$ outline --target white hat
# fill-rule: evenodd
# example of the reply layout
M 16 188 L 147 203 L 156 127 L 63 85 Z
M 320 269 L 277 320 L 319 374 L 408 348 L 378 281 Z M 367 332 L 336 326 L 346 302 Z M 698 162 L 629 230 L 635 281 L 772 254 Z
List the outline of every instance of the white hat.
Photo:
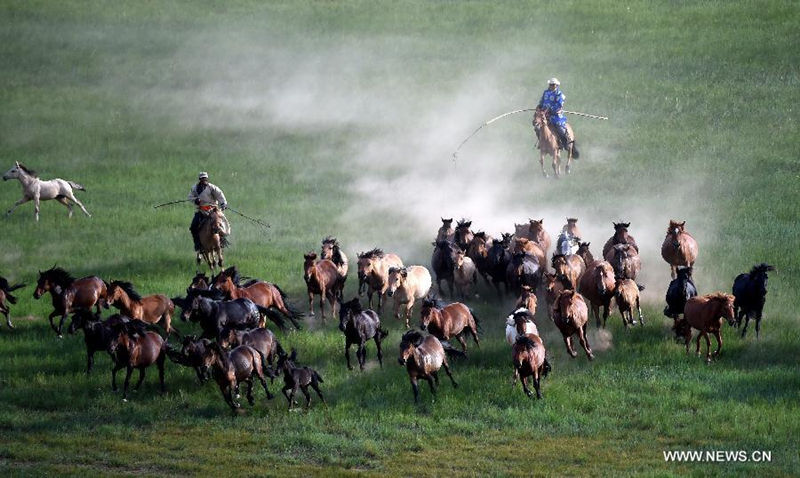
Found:
M 560 83 L 558 79 L 554 77 L 549 80 L 548 79 L 548 84 L 554 84 L 558 86 Z
M 206 178 L 207 179 L 209 177 L 207 172 L 200 172 L 198 176 L 198 179 L 202 179 Z

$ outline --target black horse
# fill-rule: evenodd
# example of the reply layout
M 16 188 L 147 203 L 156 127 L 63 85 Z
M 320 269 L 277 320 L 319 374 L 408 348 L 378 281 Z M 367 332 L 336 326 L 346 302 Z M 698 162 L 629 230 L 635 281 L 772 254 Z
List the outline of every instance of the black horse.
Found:
M 174 348 L 168 345 L 166 350 L 167 356 L 170 360 L 177 364 L 193 368 L 197 376 L 198 380 L 201 384 L 205 383 L 211 376 L 211 368 L 214 358 L 210 351 L 212 342 L 209 339 L 203 338 L 198 339 L 195 335 L 188 335 L 183 338 L 182 346 L 180 350 Z
M 389 333 L 380 327 L 380 319 L 377 313 L 370 309 L 363 310 L 357 297 L 348 302 L 339 302 L 339 314 L 340 318 L 339 329 L 345 334 L 345 353 L 348 369 L 352 370 L 349 352 L 351 345 L 357 344 L 358 348 L 356 353 L 360 368 L 363 372 L 366 359 L 366 350 L 365 345 L 368 340 L 374 339 L 376 345 L 379 364 L 382 368 L 382 355 L 381 342 Z
M 502 239 L 498 241 L 494 241 L 488 252 L 487 263 L 488 261 L 487 274 L 490 276 L 499 296 L 502 297 L 499 285 L 500 283 L 504 284 L 505 292 L 509 292 L 509 285 L 507 275 L 508 266 L 511 260 L 512 256 L 508 248 L 512 235 L 507 233 L 502 233 Z
M 507 266 L 506 272 L 507 280 L 509 287 L 515 294 L 519 295 L 524 284 L 530 286 L 532 290 L 536 290 L 539 284 L 542 273 L 542 268 L 536 257 L 525 252 L 517 252 L 512 255 L 511 260 Z
M 453 289 L 454 277 L 454 254 L 456 245 L 452 242 L 447 240 L 441 240 L 433 243 L 435 247 L 432 255 L 431 262 L 432 268 L 436 277 L 437 291 L 444 296 L 440 281 L 444 280 L 447 282 L 451 298 L 454 293 Z
M 698 292 L 692 278 L 692 267 L 683 267 L 677 269 L 677 277 L 670 282 L 666 295 L 666 306 L 664 310 L 664 315 L 673 319 L 676 321 L 683 312 L 686 302 L 689 298 L 697 296 Z
M 267 309 L 259 306 L 249 299 L 221 300 L 216 300 L 200 295 L 195 295 L 188 306 L 184 308 L 180 317 L 184 320 L 189 320 L 199 323 L 203 331 L 200 338 L 217 339 L 225 327 L 240 330 L 261 327 L 263 323 L 261 316 L 268 313 Z
M 762 263 L 753 267 L 749 274 L 747 273 L 741 274 L 736 277 L 733 284 L 732 291 L 735 298 L 734 305 L 734 309 L 736 320 L 736 327 L 739 327 L 743 317 L 745 320 L 745 324 L 741 336 L 745 336 L 750 318 L 754 318 L 756 325 L 756 333 L 758 339 L 760 328 L 760 322 L 766 298 L 768 277 L 767 272 L 776 270 L 774 267 L 765 263 Z
M 289 403 L 288 408 L 291 411 L 294 401 L 294 397 L 298 390 L 302 391 L 306 398 L 306 408 L 310 406 L 311 397 L 308 391 L 309 386 L 313 388 L 323 403 L 326 402 L 319 388 L 319 383 L 324 383 L 323 379 L 317 371 L 307 366 L 301 367 L 296 366 L 295 362 L 297 354 L 296 350 L 292 349 L 291 354 L 280 353 L 277 365 L 278 372 L 283 372 L 284 384 L 282 391 Z
M 72 321 L 68 329 L 68 333 L 73 334 L 79 329 L 83 329 L 84 333 L 84 337 L 87 353 L 87 375 L 91 373 L 94 363 L 94 353 L 100 351 L 107 351 L 111 341 L 117 336 L 121 324 L 133 320 L 118 314 L 114 314 L 104 321 L 97 315 L 86 309 L 81 308 L 75 311 L 72 317 Z M 135 326 L 139 326 L 139 332 L 143 333 L 146 331 L 144 322 L 136 321 Z

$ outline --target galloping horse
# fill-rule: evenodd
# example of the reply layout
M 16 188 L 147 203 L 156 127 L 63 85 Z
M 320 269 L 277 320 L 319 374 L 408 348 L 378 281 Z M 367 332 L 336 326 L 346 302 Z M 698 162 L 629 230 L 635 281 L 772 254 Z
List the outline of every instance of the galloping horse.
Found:
M 760 323 L 766 298 L 768 277 L 767 272 L 776 270 L 775 267 L 765 263 L 762 263 L 753 267 L 749 274 L 740 274 L 735 278 L 732 291 L 736 299 L 734 305 L 736 316 L 736 327 L 738 328 L 743 318 L 745 319 L 745 325 L 742 331 L 742 337 L 746 335 L 747 326 L 751 317 L 755 319 L 757 339 L 760 331 Z
M 617 244 L 630 244 L 638 253 L 639 249 L 638 246 L 633 236 L 628 233 L 628 228 L 631 223 L 613 223 L 615 231 L 614 235 L 608 239 L 604 245 L 602 253 L 603 257 L 607 257 L 610 250 Z
M 89 309 L 94 306 L 99 316 L 101 306 L 106 305 L 107 291 L 107 284 L 97 276 L 90 276 L 75 280 L 66 270 L 55 267 L 43 272 L 39 271 L 39 276 L 33 297 L 38 300 L 45 292 L 50 292 L 54 309 L 48 317 L 51 326 L 61 339 L 64 320 L 73 309 L 83 308 Z M 60 315 L 61 317 L 58 327 L 54 325 L 53 318 Z
M 541 379 L 547 376 L 551 370 L 551 366 L 547 360 L 545 355 L 546 351 L 542 341 L 538 334 L 533 334 L 519 335 L 512 346 L 512 358 L 514 369 L 514 375 L 513 384 L 516 385 L 517 376 L 520 378 L 524 392 L 531 399 L 533 395 L 527 384 L 527 377 L 532 376 L 537 399 L 542 399 L 541 388 Z
M 87 216 L 92 217 L 82 203 L 74 196 L 73 189 L 85 191 L 83 186 L 74 182 L 57 178 L 45 181 L 38 178 L 35 171 L 29 169 L 20 163 L 16 161 L 14 166 L 3 175 L 3 180 L 18 179 L 22 185 L 23 197 L 19 200 L 6 212 L 9 216 L 19 205 L 32 200 L 34 201 L 36 221 L 39 221 L 40 201 L 54 199 L 67 207 L 70 219 L 73 212 L 72 203 L 76 203 Z
M 372 338 L 376 345 L 379 364 L 382 368 L 382 354 L 381 341 L 388 335 L 388 331 L 381 328 L 380 319 L 375 311 L 369 309 L 363 310 L 357 297 L 348 302 L 340 302 L 339 314 L 340 318 L 339 329 L 345 334 L 345 355 L 348 369 L 352 370 L 349 351 L 351 345 L 357 345 L 356 355 L 361 371 L 364 370 L 366 359 L 366 342 Z
M 339 290 L 340 294 L 339 299 L 343 298 L 342 294 L 347 276 L 349 267 L 348 258 L 341 250 L 338 240 L 334 236 L 329 236 L 322 240 L 320 259 L 329 259 L 336 265 L 339 276 L 340 285 Z
M 419 401 L 418 379 L 423 379 L 427 381 L 434 396 L 439 382 L 438 375 L 439 369 L 443 366 L 455 389 L 458 385 L 452 375 L 445 354 L 445 349 L 439 339 L 432 335 L 424 335 L 417 331 L 412 330 L 407 332 L 402 336 L 399 348 L 399 355 L 398 362 L 406 368 L 412 387 L 415 403 Z M 461 355 L 458 351 L 448 347 L 449 352 Z
M 199 265 L 203 259 L 205 260 L 212 272 L 218 267 L 222 268 L 224 259 L 223 254 L 223 248 L 226 246 L 222 239 L 222 233 L 225 229 L 225 222 L 222 217 L 217 208 L 213 206 L 209 206 L 210 208 L 207 216 L 201 225 L 198 231 L 198 235 L 201 248 L 196 255 L 196 261 Z
M 244 286 L 240 286 L 240 277 L 236 266 L 231 266 L 221 272 L 212 279 L 212 288 L 223 292 L 228 299 L 246 298 L 251 300 L 257 305 L 269 309 L 274 307 L 293 323 L 296 328 L 301 329 L 297 319 L 302 316 L 286 302 L 286 295 L 277 285 L 263 281 L 252 281 Z M 274 321 L 275 317 L 269 317 Z
M 722 345 L 722 339 L 720 333 L 723 318 L 727 319 L 729 325 L 733 326 L 736 322 L 734 310 L 735 296 L 719 292 L 711 294 L 693 297 L 687 300 L 683 318 L 677 320 L 674 327 L 677 335 L 685 337 L 686 352 L 688 353 L 692 335 L 691 328 L 699 329 L 696 341 L 696 354 L 700 355 L 700 338 L 704 336 L 707 346 L 706 360 L 710 363 L 712 356 L 719 355 Z M 707 333 L 713 333 L 718 343 L 717 350 L 712 354 L 710 350 L 710 340 Z
M 317 260 L 317 256 L 315 252 L 311 251 L 304 255 L 304 278 L 307 288 L 309 303 L 309 316 L 315 316 L 313 301 L 315 295 L 320 295 L 320 301 L 321 317 L 324 323 L 325 317 L 325 299 L 329 301 L 334 317 L 336 313 L 336 300 L 341 297 L 342 292 L 340 288 L 344 283 L 340 279 L 340 274 L 336 265 L 331 259 L 323 259 Z
M 391 253 L 384 253 L 381 249 L 377 249 L 358 254 L 358 263 L 359 295 L 362 295 L 364 286 L 367 286 L 367 291 L 369 303 L 369 308 L 372 308 L 373 294 L 378 291 L 378 297 L 377 312 L 380 314 L 382 310 L 384 296 L 388 288 L 388 282 L 389 270 L 393 267 L 403 268 L 403 263 L 398 255 Z
M 175 307 L 172 301 L 166 296 L 162 294 L 156 294 L 142 297 L 134 290 L 131 283 L 122 281 L 112 281 L 108 287 L 108 294 L 107 303 L 119 309 L 122 314 L 134 319 L 153 324 L 161 322 L 166 331 L 167 335 L 175 330 L 171 325 L 171 317 Z
M 445 305 L 441 301 L 431 298 L 426 298 L 422 303 L 420 328 L 428 331 L 440 340 L 448 340 L 452 337 L 457 338 L 465 354 L 467 347 L 466 342 L 462 336 L 469 332 L 479 348 L 480 344 L 477 331 L 477 319 L 471 309 L 462 303 L 457 302 Z
M 677 274 L 677 267 L 692 267 L 698 255 L 698 246 L 696 241 L 689 233 L 685 231 L 685 221 L 679 222 L 671 220 L 667 230 L 667 234 L 662 244 L 661 251 L 662 258 L 670 265 L 672 279 L 675 279 Z
M 558 137 L 551 129 L 544 109 L 537 109 L 534 114 L 533 124 L 535 128 L 541 132 L 538 142 L 539 156 L 540 163 L 544 177 L 549 177 L 544 165 L 544 158 L 547 154 L 553 157 L 552 167 L 557 178 L 561 175 L 560 147 Z M 567 162 L 565 172 L 570 175 L 572 159 L 579 157 L 573 139 L 569 144 L 567 150 Z M 567 124 L 568 137 L 575 138 L 571 125 Z
M 621 278 L 631 279 L 635 280 L 641 269 L 641 259 L 637 250 L 632 244 L 615 244 L 606 254 L 605 259 L 612 265 L 616 277 Z
M 460 249 L 465 250 L 467 249 L 474 236 L 473 232 L 470 229 L 472 221 L 465 219 L 461 219 L 457 224 L 454 233 L 454 242 Z

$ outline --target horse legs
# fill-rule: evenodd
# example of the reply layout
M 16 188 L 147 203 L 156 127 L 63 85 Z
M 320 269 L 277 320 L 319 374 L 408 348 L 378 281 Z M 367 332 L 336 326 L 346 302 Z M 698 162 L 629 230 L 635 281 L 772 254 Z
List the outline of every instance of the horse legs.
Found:
M 374 339 L 374 343 L 375 341 L 377 351 L 377 355 L 379 362 L 380 367 L 382 368 L 382 351 L 381 347 L 380 330 L 377 330 Z
M 759 339 L 760 328 L 761 312 L 757 312 L 755 319 L 757 340 L 758 339 Z
M 3 308 L 1 303 L 0 305 L 0 309 L 2 309 L 2 312 L 6 319 L 7 326 L 11 329 L 15 329 L 10 319 L 9 312 L 8 308 Z
M 247 392 L 246 396 L 249 404 L 252 406 L 256 403 L 255 402 L 252 391 L 253 391 L 253 383 L 252 376 L 245 380 L 247 384 Z
M 745 337 L 750 318 L 750 316 L 749 312 L 744 312 L 743 310 L 743 315 L 745 320 L 744 327 L 742 331 L 741 336 L 743 338 Z
M 544 166 L 544 159 L 545 153 L 540 150 L 539 160 L 543 176 L 546 178 L 550 177 L 549 176 Z
M 38 223 L 39 220 L 40 204 L 40 198 L 38 194 L 36 194 L 33 199 L 34 200 L 35 212 L 35 219 Z
M 461 345 L 462 347 L 463 352 L 466 354 L 467 350 L 467 346 L 466 342 L 462 336 L 461 334 L 457 335 L 455 337 Z
M 704 336 L 707 347 L 707 351 L 706 358 L 707 362 L 711 362 L 711 357 L 712 355 L 710 349 L 711 342 L 707 332 L 704 332 Z
M 307 410 L 310 406 L 311 401 L 311 397 L 308 391 L 308 386 L 304 386 L 300 388 L 300 389 L 303 394 L 306 398 L 305 410 L 306 408 Z
M 58 202 L 64 205 L 68 208 L 68 217 L 72 219 L 73 213 L 73 209 L 71 203 L 64 197 L 60 196 L 55 198 Z
M 720 354 L 722 345 L 722 341 L 721 334 L 719 330 L 715 331 L 714 330 L 714 335 L 718 343 L 718 345 L 717 350 L 711 355 L 713 356 L 717 356 Z
M 365 343 L 363 339 L 362 340 L 358 347 L 357 352 L 357 358 L 359 362 L 360 370 L 363 371 L 364 369 L 366 358 L 366 352 Z
M 469 327 L 469 331 L 475 342 L 477 347 L 480 348 L 480 343 L 477 332 L 477 325 L 473 325 Z
M 594 317 L 596 320 L 596 324 L 597 328 L 601 328 L 600 312 L 600 308 L 598 305 L 592 304 L 591 309 L 592 307 L 592 313 Z M 552 318 L 552 313 L 551 315 L 551 320 Z
M 310 384 L 310 385 L 314 390 L 317 394 L 322 402 L 326 404 L 324 397 L 319 388 L 319 386 L 316 380 L 313 380 Z
M 320 298 L 320 302 L 321 316 L 323 323 L 325 319 L 325 309 L 324 311 L 325 305 L 326 289 L 323 285 L 323 287 L 321 287 Z
M 263 374 L 259 371 L 258 370 L 257 375 L 265 391 L 268 400 L 270 400 L 274 398 L 274 396 L 268 389 L 267 383 Z
M 458 386 L 451 373 L 448 363 L 445 361 L 443 361 L 443 365 L 442 365 L 444 368 L 446 373 L 450 379 L 454 388 L 457 388 Z
M 126 375 L 123 388 L 123 398 L 122 396 L 123 401 L 127 401 L 127 394 L 129 386 L 130 379 L 133 369 L 129 364 L 126 371 Z M 142 378 L 141 374 L 140 373 L 140 378 Z M 141 369 L 142 371 L 143 373 L 143 369 Z
M 308 294 L 309 304 L 309 310 L 308 314 L 310 317 L 314 317 L 315 315 L 313 302 L 314 298 L 314 293 L 309 290 Z
M 581 345 L 584 349 L 586 353 L 589 360 L 593 360 L 594 357 L 591 349 L 589 345 L 588 340 L 586 337 L 586 323 L 580 329 L 579 327 L 578 332 L 579 340 Z
M 527 384 L 527 376 L 521 376 L 521 381 L 524 393 L 530 398 L 532 398 L 532 394 Z
M 556 178 L 560 177 L 560 154 L 557 149 L 556 151 L 553 155 L 553 160 L 552 167 L 554 171 Z
M 409 302 L 407 302 L 404 313 L 405 317 L 405 325 L 408 330 L 410 327 L 410 321 L 412 314 L 413 306 L 414 302 L 413 301 L 413 296 Z
M 429 387 L 433 396 L 435 401 L 436 392 L 436 389 L 433 378 L 429 373 L 425 378 L 429 385 Z
M 88 376 L 91 372 L 93 367 L 94 361 L 94 351 L 92 350 L 87 350 L 87 370 L 86 372 Z
M 20 200 L 16 201 L 12 207 L 7 211 L 6 215 L 11 215 L 12 213 L 18 206 L 31 200 L 31 198 L 26 197 L 28 196 L 23 196 Z
M 87 217 L 91 217 L 91 215 L 86 209 L 82 203 L 76 198 L 72 192 L 70 192 L 67 196 L 68 199 L 72 201 L 79 206 L 82 211 Z M 70 206 L 70 218 L 72 214 L 72 209 Z
M 138 391 L 144 380 L 145 376 L 145 367 L 141 367 L 140 369 L 139 367 L 139 378 L 134 388 L 134 391 Z
M 348 370 L 353 370 L 353 366 L 351 364 L 349 351 L 352 344 L 349 340 L 349 339 L 346 340 L 345 349 L 345 354 Z
M 609 308 L 610 310 L 610 299 L 607 303 L 603 304 L 603 328 L 607 327 L 606 326 L 606 323 L 610 313 Z
M 636 300 L 636 305 L 639 318 L 641 326 L 644 326 L 645 324 L 640 305 L 640 299 L 638 296 Z
M 156 362 L 157 367 L 159 375 L 159 379 L 160 389 L 161 393 L 165 393 L 166 391 L 164 380 L 164 367 L 166 356 L 164 349 L 162 351 Z
M 566 346 L 568 352 L 571 357 L 574 358 L 577 356 L 577 353 L 573 350 L 571 336 L 566 336 L 565 334 L 564 339 Z

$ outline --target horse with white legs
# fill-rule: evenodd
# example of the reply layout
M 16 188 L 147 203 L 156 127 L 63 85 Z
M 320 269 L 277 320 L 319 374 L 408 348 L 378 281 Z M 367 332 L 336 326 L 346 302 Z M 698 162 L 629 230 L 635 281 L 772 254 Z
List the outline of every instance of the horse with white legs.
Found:
M 23 197 L 19 200 L 7 211 L 7 215 L 11 214 L 18 206 L 29 201 L 34 200 L 36 222 L 39 221 L 40 201 L 54 199 L 67 207 L 70 219 L 73 212 L 72 203 L 76 203 L 87 216 L 92 217 L 84 206 L 74 195 L 73 190 L 86 191 L 83 186 L 74 182 L 58 178 L 45 181 L 37 177 L 36 172 L 16 161 L 14 166 L 3 175 L 3 180 L 18 179 L 22 185 Z

